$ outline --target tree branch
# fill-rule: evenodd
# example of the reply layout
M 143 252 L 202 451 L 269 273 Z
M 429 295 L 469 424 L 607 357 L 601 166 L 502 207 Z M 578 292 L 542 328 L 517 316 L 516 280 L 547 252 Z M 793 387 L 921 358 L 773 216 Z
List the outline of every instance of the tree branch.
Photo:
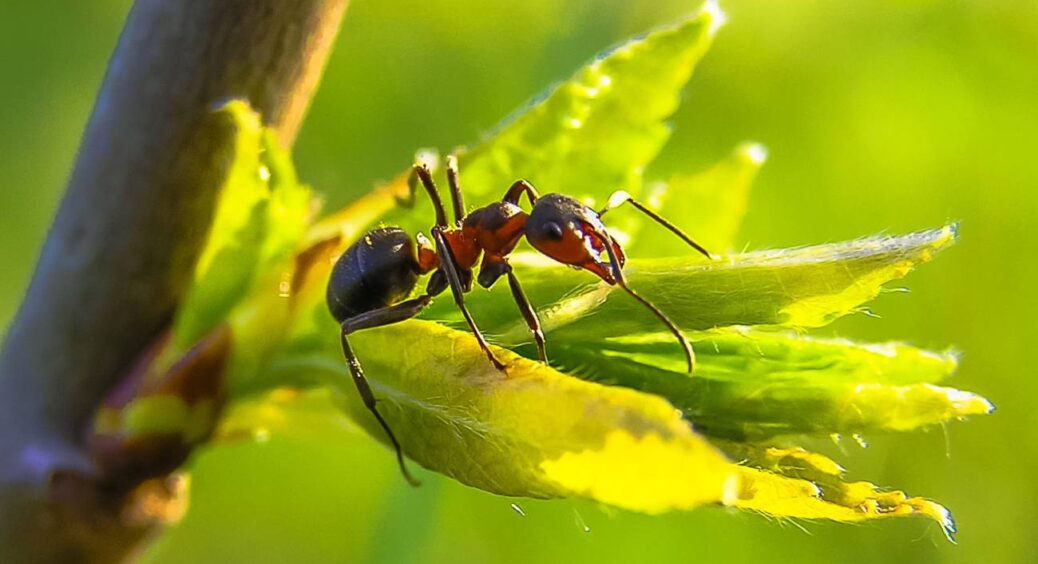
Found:
M 210 115 L 215 101 L 232 97 L 247 98 L 288 146 L 294 139 L 338 29 L 347 0 L 180 0 L 138 0 L 130 12 L 85 132 L 67 190 L 40 255 L 33 279 L 0 353 L 0 560 L 15 561 L 76 557 L 95 559 L 117 557 L 132 545 L 122 542 L 99 550 L 86 537 L 122 538 L 111 530 L 80 530 L 75 534 L 45 513 L 53 502 L 50 481 L 55 471 L 77 471 L 89 476 L 92 468 L 80 445 L 91 415 L 130 363 L 167 323 L 187 284 L 206 235 L 225 165 L 229 132 Z

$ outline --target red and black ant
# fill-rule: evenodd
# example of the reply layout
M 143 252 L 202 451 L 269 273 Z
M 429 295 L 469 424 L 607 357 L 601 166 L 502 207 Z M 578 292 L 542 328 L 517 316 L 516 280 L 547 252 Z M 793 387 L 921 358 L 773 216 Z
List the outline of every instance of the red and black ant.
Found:
M 448 288 L 482 350 L 496 368 L 503 371 L 506 367 L 493 353 L 464 304 L 464 294 L 471 290 L 473 267 L 480 261 L 477 283 L 488 289 L 501 277 L 506 275 L 513 296 L 535 340 L 541 362 L 547 363 L 544 336 L 537 316 L 506 259 L 523 236 L 539 252 L 568 266 L 589 271 L 611 285 L 617 285 L 648 309 L 673 333 L 684 350 L 690 374 L 693 369 L 693 348 L 675 324 L 664 313 L 629 287 L 622 269 L 626 258 L 619 244 L 611 237 L 600 218 L 608 211 L 627 202 L 677 235 L 699 252 L 712 259 L 712 255 L 669 222 L 624 192 L 616 192 L 605 208 L 598 212 L 561 193 L 540 196 L 530 183 L 520 179 L 511 185 L 502 200 L 465 214 L 456 158 L 452 155 L 447 158 L 447 179 L 450 186 L 455 222 L 449 223 L 437 188 L 427 165 L 414 164 L 409 180 L 409 203 L 413 203 L 419 179 L 433 202 L 437 222 L 431 229 L 432 242 L 419 233 L 414 241 L 399 227 L 379 227 L 368 232 L 341 255 L 333 268 L 327 290 L 327 306 L 341 326 L 341 345 L 353 379 L 366 408 L 371 411 L 390 439 L 403 475 L 413 486 L 419 483 L 408 473 L 398 441 L 376 407 L 375 398 L 347 338 L 354 331 L 400 322 L 418 315 L 434 297 Z M 424 295 L 407 300 L 421 275 L 432 272 Z M 533 210 L 528 214 L 519 207 L 519 199 L 525 193 Z

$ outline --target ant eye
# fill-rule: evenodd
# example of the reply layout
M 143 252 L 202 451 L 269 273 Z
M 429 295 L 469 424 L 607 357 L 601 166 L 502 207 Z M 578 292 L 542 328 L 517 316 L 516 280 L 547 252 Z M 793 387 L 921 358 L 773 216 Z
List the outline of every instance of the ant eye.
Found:
M 558 241 L 562 239 L 564 234 L 562 227 L 558 223 L 552 222 L 546 222 L 543 227 L 544 236 L 549 240 Z

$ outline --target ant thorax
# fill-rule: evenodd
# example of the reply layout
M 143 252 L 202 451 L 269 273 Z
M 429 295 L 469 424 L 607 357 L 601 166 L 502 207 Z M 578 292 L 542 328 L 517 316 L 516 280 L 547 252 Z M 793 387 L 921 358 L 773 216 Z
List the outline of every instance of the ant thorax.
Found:
M 502 258 L 509 254 L 518 244 L 519 239 L 523 236 L 528 216 L 519 206 L 508 202 L 496 202 L 476 210 L 466 216 L 463 222 L 462 230 L 466 237 L 471 237 L 479 248 L 489 256 L 497 258 Z

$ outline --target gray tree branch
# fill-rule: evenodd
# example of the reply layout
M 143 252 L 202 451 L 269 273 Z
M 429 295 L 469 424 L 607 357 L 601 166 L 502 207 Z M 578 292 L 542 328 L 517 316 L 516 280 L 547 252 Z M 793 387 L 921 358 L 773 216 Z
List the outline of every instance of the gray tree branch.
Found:
M 89 475 L 91 467 L 80 445 L 91 415 L 143 347 L 166 325 L 187 283 L 206 236 L 224 166 L 229 132 L 210 116 L 214 102 L 233 97 L 247 98 L 288 146 L 293 142 L 335 36 L 348 0 L 137 0 L 129 15 L 89 121 L 67 189 L 38 260 L 32 280 L 0 353 L 0 560 L 107 559 L 124 555 L 136 534 L 87 522 L 68 527 L 52 516 L 53 493 L 50 481 L 55 470 L 74 470 Z

